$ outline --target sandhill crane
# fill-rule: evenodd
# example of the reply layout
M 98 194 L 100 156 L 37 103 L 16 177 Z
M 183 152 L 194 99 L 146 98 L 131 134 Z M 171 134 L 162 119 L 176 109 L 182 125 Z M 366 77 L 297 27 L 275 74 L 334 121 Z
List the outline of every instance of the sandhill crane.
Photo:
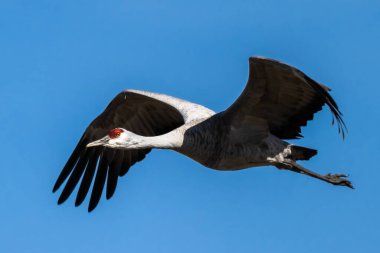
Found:
M 106 199 L 111 198 L 115 191 L 118 178 L 126 174 L 132 165 L 141 160 L 154 148 L 174 150 L 193 159 L 206 167 L 222 171 L 237 170 L 252 167 L 273 165 L 278 168 L 300 173 L 337 185 L 352 187 L 351 183 L 344 174 L 332 174 L 322 175 L 307 169 L 295 162 L 299 160 L 307 160 L 317 154 L 317 150 L 290 144 L 283 140 L 301 138 L 301 128 L 326 104 L 330 109 L 344 139 L 346 128 L 337 105 L 329 93 L 329 88 L 314 81 L 298 69 L 275 60 L 259 57 L 250 57 L 249 62 L 249 79 L 243 92 L 233 104 L 223 112 L 217 113 L 203 106 L 170 96 L 138 90 L 126 90 L 117 95 L 108 106 L 87 128 L 59 176 L 53 188 L 53 193 L 67 180 L 66 184 L 58 200 L 58 205 L 66 201 L 78 183 L 82 178 L 75 202 L 76 207 L 84 201 L 96 172 L 88 209 L 89 213 L 96 207 L 101 197 L 104 186 L 106 184 Z

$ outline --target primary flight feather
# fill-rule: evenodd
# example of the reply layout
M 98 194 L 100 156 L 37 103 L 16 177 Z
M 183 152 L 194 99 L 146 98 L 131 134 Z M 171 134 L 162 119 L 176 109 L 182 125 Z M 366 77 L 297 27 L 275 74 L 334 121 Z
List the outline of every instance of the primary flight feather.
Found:
M 302 137 L 301 130 L 326 103 L 338 125 L 338 129 L 344 138 L 346 127 L 336 103 L 329 93 L 330 89 L 316 82 L 299 70 L 289 65 L 270 59 L 259 57 L 250 57 L 249 78 L 245 89 L 236 101 L 225 111 L 217 113 L 203 106 L 162 94 L 136 90 L 126 90 L 117 95 L 108 106 L 87 128 L 54 185 L 53 192 L 57 191 L 62 184 L 66 182 L 58 201 L 59 205 L 68 199 L 75 187 L 79 184 L 75 205 L 81 205 L 93 184 L 88 210 L 92 211 L 97 205 L 106 185 L 106 199 L 112 198 L 117 185 L 118 177 L 126 174 L 132 165 L 145 158 L 152 148 L 172 149 L 193 159 L 207 167 L 218 170 L 237 170 L 252 167 L 273 165 L 280 169 L 284 169 L 308 175 L 336 185 L 353 186 L 344 174 L 333 174 L 321 175 L 298 165 L 297 160 L 307 160 L 317 154 L 316 150 L 289 144 L 285 139 L 296 139 Z

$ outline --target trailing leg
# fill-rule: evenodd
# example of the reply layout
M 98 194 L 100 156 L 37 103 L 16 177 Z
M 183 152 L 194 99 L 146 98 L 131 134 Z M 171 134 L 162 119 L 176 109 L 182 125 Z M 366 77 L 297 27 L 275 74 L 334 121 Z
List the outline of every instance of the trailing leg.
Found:
M 324 181 L 332 184 L 337 185 L 346 186 L 353 189 L 353 185 L 350 181 L 346 179 L 347 175 L 343 174 L 330 174 L 322 175 L 307 169 L 302 166 L 298 164 L 294 161 L 289 159 L 284 159 L 284 161 L 280 163 L 277 164 L 276 167 L 293 171 L 298 173 L 307 175 Z

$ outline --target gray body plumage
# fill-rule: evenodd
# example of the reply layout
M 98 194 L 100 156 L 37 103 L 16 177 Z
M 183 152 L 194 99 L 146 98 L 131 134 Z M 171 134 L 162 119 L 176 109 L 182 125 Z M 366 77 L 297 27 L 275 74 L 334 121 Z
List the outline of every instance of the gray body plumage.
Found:
M 308 121 L 313 119 L 313 115 L 327 105 L 331 111 L 338 125 L 339 132 L 344 136 L 345 125 L 337 105 L 329 93 L 330 89 L 316 82 L 294 67 L 274 60 L 253 56 L 250 60 L 249 78 L 245 89 L 233 104 L 223 112 L 217 113 L 201 105 L 163 94 L 137 90 L 126 90 L 117 95 L 103 112 L 89 125 L 56 181 L 53 191 L 55 191 L 66 181 L 65 186 L 58 201 L 60 205 L 70 196 L 76 186 L 80 185 L 75 203 L 80 206 L 88 193 L 92 182 L 94 182 L 89 205 L 89 212 L 96 207 L 100 199 L 105 185 L 107 199 L 111 198 L 116 188 L 118 177 L 125 175 L 133 164 L 143 159 L 152 148 L 171 149 L 189 157 L 207 167 L 218 170 L 237 170 L 252 167 L 271 165 L 314 177 L 333 184 L 352 187 L 351 182 L 345 179 L 343 174 L 321 175 L 305 168 L 296 163 L 297 160 L 308 160 L 318 152 L 313 149 L 291 145 L 285 140 L 301 138 L 301 127 L 306 125 Z
M 175 150 L 187 156 L 209 168 L 220 170 L 237 170 L 252 167 L 267 165 L 271 163 L 270 158 L 275 159 L 276 156 L 284 152 L 288 143 L 270 134 L 263 138 L 259 138 L 255 141 L 249 140 L 242 142 L 237 142 L 230 133 L 229 127 L 225 125 L 223 118 L 220 116 L 224 113 L 218 113 L 209 118 L 196 120 L 174 131 L 174 134 L 178 131 L 183 133 L 184 137 L 182 145 Z

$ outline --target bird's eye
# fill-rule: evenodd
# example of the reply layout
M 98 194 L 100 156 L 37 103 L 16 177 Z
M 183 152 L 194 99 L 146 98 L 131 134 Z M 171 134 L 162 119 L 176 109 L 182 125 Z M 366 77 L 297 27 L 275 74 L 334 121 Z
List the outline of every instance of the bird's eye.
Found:
M 124 130 L 119 128 L 115 128 L 115 129 L 110 130 L 108 134 L 108 136 L 112 139 L 119 137 L 121 134 L 122 132 L 123 134 Z

